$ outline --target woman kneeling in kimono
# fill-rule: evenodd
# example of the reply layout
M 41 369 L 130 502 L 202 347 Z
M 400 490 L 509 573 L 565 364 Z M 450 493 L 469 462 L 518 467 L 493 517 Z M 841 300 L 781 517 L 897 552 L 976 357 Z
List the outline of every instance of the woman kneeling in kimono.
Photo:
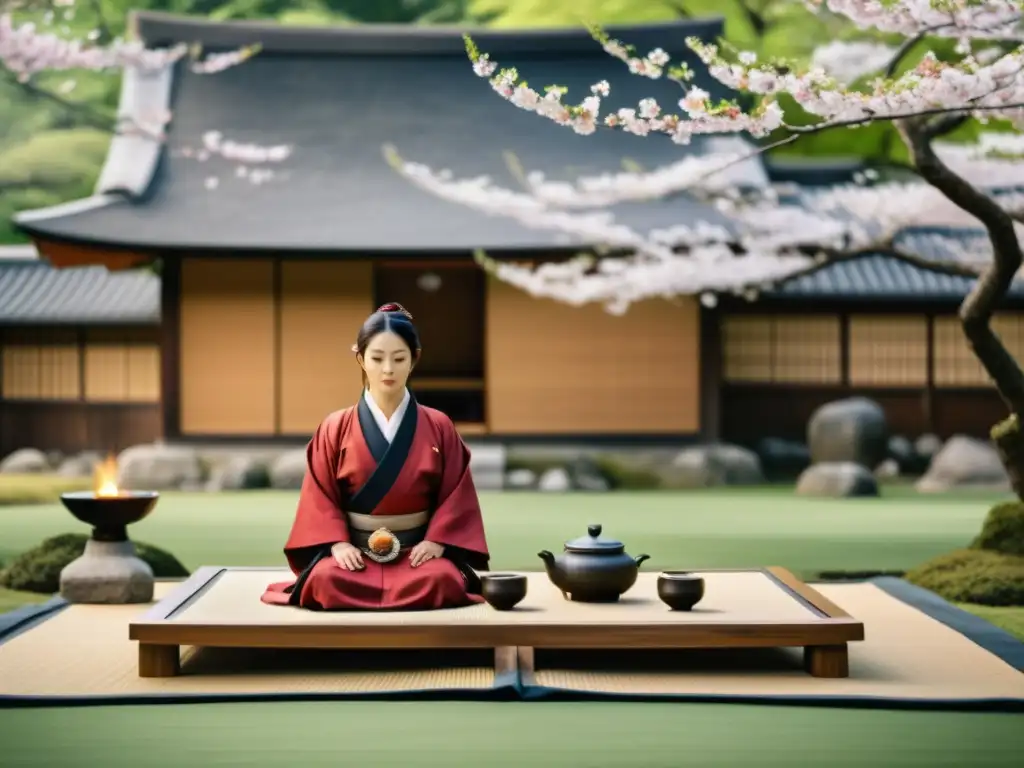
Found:
M 411 316 L 398 304 L 386 304 L 368 318 L 359 333 L 354 350 L 363 371 L 364 392 L 357 405 L 327 415 L 307 446 L 307 466 L 294 522 L 284 553 L 296 580 L 269 585 L 261 600 L 266 603 L 320 610 L 384 609 L 420 610 L 454 607 L 482 602 L 477 570 L 487 570 L 489 558 L 479 502 L 469 468 L 469 452 L 450 419 L 440 411 L 419 405 L 405 386 L 422 350 Z

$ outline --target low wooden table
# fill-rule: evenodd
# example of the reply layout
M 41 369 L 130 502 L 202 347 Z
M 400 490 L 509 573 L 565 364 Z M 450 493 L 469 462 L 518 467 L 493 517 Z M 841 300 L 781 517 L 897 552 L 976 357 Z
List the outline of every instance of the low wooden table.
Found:
M 494 648 L 497 669 L 504 671 L 514 664 L 530 668 L 534 649 L 583 649 L 804 647 L 804 668 L 815 677 L 848 677 L 848 642 L 864 640 L 864 626 L 784 568 L 697 571 L 706 581 L 705 597 L 692 612 L 673 612 L 656 597 L 656 573 L 640 573 L 636 585 L 615 604 L 590 604 L 567 601 L 543 573 L 529 573 L 528 595 L 513 611 L 499 612 L 484 604 L 462 608 L 417 612 L 320 612 L 263 604 L 259 598 L 268 583 L 287 580 L 291 573 L 282 569 L 202 567 L 170 594 L 130 624 L 129 638 L 139 642 L 139 674 L 143 677 L 173 676 L 180 672 L 180 646 L 259 648 L 377 649 L 406 648 Z

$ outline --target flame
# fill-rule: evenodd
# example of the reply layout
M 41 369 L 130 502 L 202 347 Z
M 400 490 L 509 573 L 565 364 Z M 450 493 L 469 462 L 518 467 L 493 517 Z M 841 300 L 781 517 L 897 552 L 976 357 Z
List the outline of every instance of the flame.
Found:
M 115 457 L 111 455 L 97 465 L 94 471 L 94 492 L 97 497 L 103 497 L 107 498 L 119 496 L 120 492 L 116 482 L 118 467 Z

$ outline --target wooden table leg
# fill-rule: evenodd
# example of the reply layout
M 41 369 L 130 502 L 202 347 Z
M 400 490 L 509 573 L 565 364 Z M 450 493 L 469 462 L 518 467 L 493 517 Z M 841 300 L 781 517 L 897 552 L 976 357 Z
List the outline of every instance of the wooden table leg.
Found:
M 139 676 L 147 678 L 160 677 L 172 677 L 178 675 L 180 671 L 180 647 L 176 645 L 163 645 L 139 643 L 138 664 Z
M 804 669 L 813 676 L 824 678 L 844 678 L 849 676 L 848 649 L 846 643 L 839 645 L 817 646 L 805 646 L 804 651 Z

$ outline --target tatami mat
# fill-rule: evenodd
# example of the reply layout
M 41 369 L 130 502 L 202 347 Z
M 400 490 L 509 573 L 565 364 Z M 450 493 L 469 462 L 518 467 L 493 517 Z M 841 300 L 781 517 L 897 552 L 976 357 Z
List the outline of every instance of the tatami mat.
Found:
M 865 641 L 849 643 L 850 677 L 834 679 L 810 677 L 803 669 L 800 649 L 757 649 L 742 652 L 714 651 L 575 652 L 535 651 L 533 679 L 525 681 L 546 690 L 646 696 L 799 697 L 818 696 L 928 700 L 976 700 L 1015 699 L 1024 703 L 1024 674 L 960 633 L 870 583 L 814 585 L 815 589 L 865 624 Z
M 291 651 L 184 648 L 180 677 L 151 679 L 137 677 L 137 644 L 128 639 L 128 624 L 150 606 L 69 606 L 0 643 L 0 703 L 79 700 L 85 702 L 251 698 L 345 697 L 351 695 L 393 695 L 432 692 L 438 696 L 539 698 L 562 695 L 709 699 L 854 701 L 946 703 L 997 702 L 1024 704 L 1024 674 L 958 631 L 872 583 L 815 585 L 815 589 L 865 624 L 866 641 L 850 643 L 850 678 L 815 679 L 802 670 L 800 650 L 589 652 L 522 651 L 519 674 L 495 676 L 493 651 Z M 348 616 L 348 621 L 437 621 L 437 612 Z M 305 621 L 340 621 L 342 617 L 266 607 L 266 615 Z M 700 606 L 706 615 L 729 607 L 717 601 L 743 598 L 722 588 Z M 239 574 L 235 586 L 218 594 L 237 597 L 243 581 L 264 584 L 267 574 Z M 458 610 L 462 621 L 495 615 L 486 605 Z M 600 608 L 609 615 L 643 609 L 639 601 Z M 178 614 L 182 618 L 203 618 L 188 612 L 213 605 L 204 597 Z M 699 615 L 662 612 L 674 621 L 695 621 Z M 523 603 L 549 599 L 539 588 Z M 158 599 L 178 585 L 158 584 Z M 562 600 L 561 610 L 572 611 L 579 607 Z M 248 606 L 249 619 L 264 606 Z M 522 612 L 536 621 L 536 609 Z
M 74 697 L 85 696 L 110 697 L 195 694 L 222 695 L 307 693 L 312 694 L 361 694 L 458 690 L 485 691 L 495 686 L 493 651 L 467 652 L 376 651 L 372 652 L 282 651 L 259 649 L 182 649 L 182 675 L 171 678 L 139 678 L 137 668 L 137 643 L 128 639 L 128 622 L 149 606 L 71 606 L 0 645 L 0 696 Z M 177 585 L 157 584 L 157 600 Z

